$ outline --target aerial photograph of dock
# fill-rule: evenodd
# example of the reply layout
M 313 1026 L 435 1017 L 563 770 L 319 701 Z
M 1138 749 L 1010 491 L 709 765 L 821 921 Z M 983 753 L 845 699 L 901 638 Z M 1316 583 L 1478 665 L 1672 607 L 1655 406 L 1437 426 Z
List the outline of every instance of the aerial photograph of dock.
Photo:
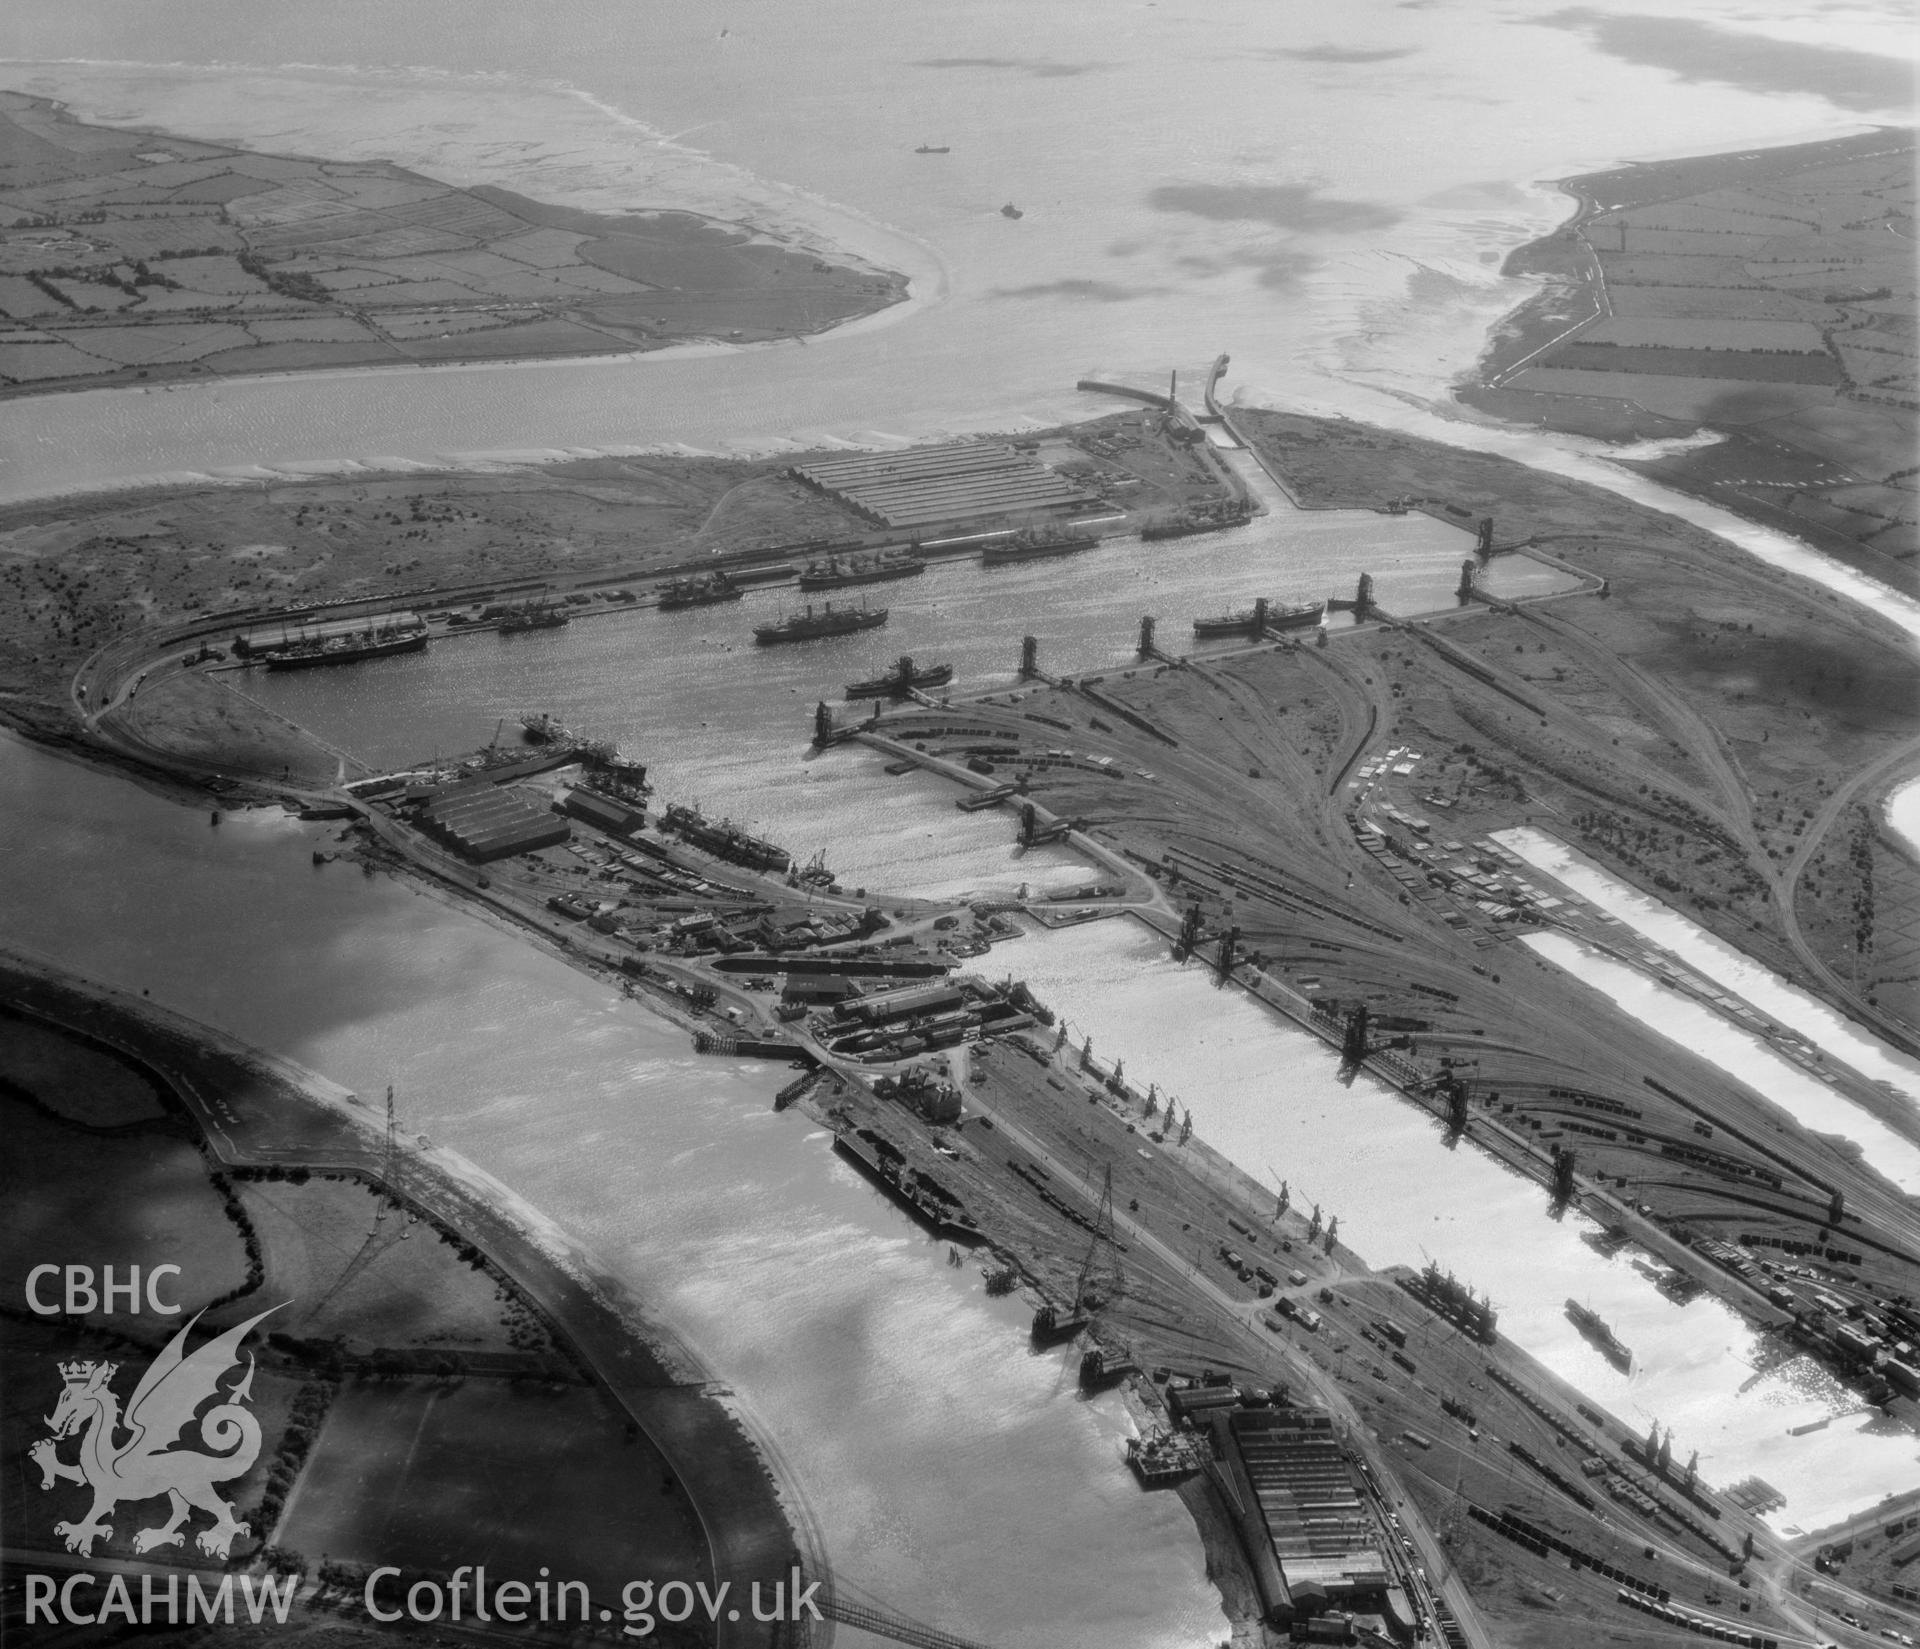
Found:
M 939 6 L 824 0 L 783 11 L 413 0 L 308 13 L 213 0 L 18 0 L 0 26 L 0 1630 L 22 1646 L 851 1649 L 1590 1649 L 1855 1649 L 1920 1640 L 1920 332 L 1912 17 L 1892 3 L 1448 8 L 1423 0 Z

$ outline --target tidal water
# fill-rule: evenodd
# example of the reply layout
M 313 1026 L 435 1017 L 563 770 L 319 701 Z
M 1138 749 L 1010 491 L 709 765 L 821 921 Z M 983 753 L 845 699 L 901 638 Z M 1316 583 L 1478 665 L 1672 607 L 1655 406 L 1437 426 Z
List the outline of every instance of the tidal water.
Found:
M 395 881 L 309 860 L 330 832 L 269 811 L 228 816 L 224 823 L 0 736 L 0 785 L 28 804 L 0 814 L 0 896 L 11 942 L 276 1050 L 366 1096 L 395 1085 L 403 1126 L 467 1157 L 576 1238 L 690 1344 L 773 1439 L 818 1520 L 837 1573 L 894 1609 L 969 1636 L 1013 1645 L 1193 1649 L 1226 1632 L 1192 1524 L 1174 1496 L 1141 1494 L 1120 1456 L 1131 1427 L 1117 1397 L 1081 1400 L 1066 1350 L 1032 1355 L 1020 1300 L 989 1301 L 974 1267 L 959 1268 L 841 1160 L 806 1119 L 769 1108 L 784 1067 L 693 1056 L 686 1034 L 516 937 Z
M 1462 421 L 1446 392 L 1528 288 L 1497 273 L 1504 253 L 1567 215 L 1548 179 L 1630 158 L 1792 141 L 1902 116 L 1905 7 L 1696 0 L 1658 20 L 1625 0 L 1572 10 L 1550 0 L 1479 10 L 1362 0 L 1029 6 L 978 0 L 930 9 L 866 0 L 742 12 L 712 0 L 661 9 L 590 0 L 533 8 L 436 0 L 265 9 L 231 0 L 14 0 L 0 84 L 60 96 L 92 116 L 317 155 L 377 158 L 603 210 L 677 204 L 809 236 L 912 276 L 913 303 L 808 343 L 587 362 L 342 374 L 68 395 L 0 406 L 0 499 L 32 498 L 153 478 L 229 477 L 641 450 L 764 451 L 1038 426 L 1110 409 L 1071 387 L 1083 374 L 1157 383 L 1232 351 L 1228 391 L 1246 402 L 1341 414 L 1519 457 L 1670 509 L 1920 628 L 1920 609 L 1804 548 L 1608 468 L 1589 444 Z M 1009 1309 L 991 1306 L 791 1122 L 764 1112 L 776 1072 L 691 1059 L 677 1034 L 516 940 L 414 892 L 306 863 L 313 830 L 267 819 L 227 826 L 3 742 L 0 888 L 19 939 L 370 1090 L 397 1080 L 413 1125 L 460 1149 L 596 1248 L 732 1381 L 796 1467 L 848 1578 L 912 1614 L 1008 1644 L 1207 1644 L 1223 1626 L 1186 1521 L 1118 1470 L 1118 1411 L 1072 1398 L 1057 1360 L 1028 1358 Z M 935 780 L 877 780 L 864 754 L 802 755 L 812 699 L 900 651 L 955 659 L 962 685 L 1005 680 L 1023 631 L 1067 672 L 1124 668 L 1139 612 L 1178 618 L 1259 594 L 1323 594 L 1387 559 L 1363 522 L 1318 518 L 1155 551 L 1118 546 L 1041 570 L 937 569 L 890 600 L 889 629 L 848 647 L 758 656 L 743 642 L 767 595 L 725 612 L 594 620 L 555 636 L 481 637 L 413 659 L 260 686 L 261 696 L 384 764 L 485 742 L 499 717 L 541 708 L 645 752 L 667 793 L 766 830 L 858 883 L 945 894 L 1075 877 L 1065 855 L 1014 856 L 1003 820 L 958 814 Z M 1449 1155 L 1384 1095 L 1339 1090 L 1237 997 L 1200 996 L 1121 929 L 1101 927 L 1004 952 L 1143 1077 L 1165 1069 L 1212 1141 L 1252 1168 L 1286 1159 L 1376 1264 L 1431 1252 L 1493 1291 L 1514 1334 L 1625 1414 L 1658 1414 L 1718 1482 L 1756 1470 L 1793 1497 L 1782 1520 L 1811 1524 L 1915 1481 L 1913 1442 L 1843 1422 L 1799 1440 L 1785 1430 L 1840 1399 L 1806 1368 L 1737 1372 L 1755 1352 L 1739 1323 L 1704 1301 L 1681 1310 L 1547 1221 L 1537 1193 L 1468 1153 Z M 1574 1291 L 1618 1325 L 1643 1366 L 1625 1387 L 1556 1314 Z M 1444 565 L 1401 542 L 1405 601 Z
M 47 397 L 28 418 L 0 415 L 0 498 L 175 477 L 653 449 L 764 450 L 1028 427 L 1105 410 L 1072 387 L 1085 374 L 1154 382 L 1232 352 L 1229 392 L 1250 403 L 1345 414 L 1566 469 L 1720 528 L 1754 552 L 1813 571 L 1920 624 L 1920 610 L 1799 546 L 1608 468 L 1590 444 L 1464 421 L 1447 393 L 1530 286 L 1498 274 L 1505 253 L 1567 215 L 1551 179 L 1623 160 L 1796 141 L 1904 117 L 1907 19 L 1898 4 L 1782 7 L 1761 18 L 1742 0 L 1697 0 L 1659 25 L 1625 0 L 1573 10 L 1542 0 L 1489 10 L 1344 0 L 1049 6 L 970 0 L 937 11 L 870 0 L 735 13 L 713 0 L 661 10 L 610 0 L 569 0 L 557 11 L 427 0 L 262 12 L 232 0 L 111 0 L 97 8 L 22 0 L 10 9 L 0 84 L 62 97 L 85 115 L 310 154 L 389 159 L 455 182 L 490 182 L 596 209 L 681 205 L 812 237 L 911 275 L 914 303 L 802 345 L 689 348 L 643 359 L 329 374 Z

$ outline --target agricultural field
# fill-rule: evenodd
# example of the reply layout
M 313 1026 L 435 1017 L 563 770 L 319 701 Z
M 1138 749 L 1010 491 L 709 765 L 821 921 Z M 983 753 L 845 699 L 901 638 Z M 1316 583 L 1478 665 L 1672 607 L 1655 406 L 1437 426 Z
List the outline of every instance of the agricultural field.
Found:
M 349 1349 L 446 1346 L 504 1353 L 527 1343 L 524 1330 L 507 1326 L 519 1313 L 496 1281 L 465 1263 L 430 1224 L 416 1221 L 358 1180 L 315 1176 L 298 1181 L 257 1179 L 241 1182 L 237 1192 L 259 1238 L 273 1299 L 289 1301 L 272 1326 L 303 1339 L 342 1339 Z
M 0 1013 L 0 1091 L 29 1094 L 39 1105 L 69 1120 L 93 1127 L 112 1127 L 158 1120 L 164 1115 L 153 1080 L 142 1071 L 104 1050 L 73 1041 L 32 1020 Z
M 1920 361 L 1916 361 L 1913 136 L 1878 132 L 1837 142 L 1644 166 L 1569 180 L 1563 186 L 1583 204 L 1574 222 L 1510 260 L 1509 272 L 1548 274 L 1548 292 L 1510 322 L 1463 398 L 1497 414 L 1622 438 L 1716 429 L 1726 441 L 1636 465 L 1666 482 L 1795 533 L 1902 588 L 1920 588 L 1920 513 L 1913 460 L 1920 429 Z
M 224 1199 L 201 1154 L 180 1124 L 168 1119 L 102 1128 L 71 1122 L 11 1093 L 0 1092 L 0 1126 L 8 1145 L 0 1157 L 0 1198 L 9 1210 L 7 1245 L 0 1262 L 0 1281 L 10 1302 L 22 1301 L 29 1268 L 56 1254 L 61 1264 L 140 1266 L 175 1264 L 182 1268 L 166 1295 L 191 1313 L 246 1283 L 249 1273 L 242 1231 L 225 1211 Z M 121 1320 L 152 1330 L 178 1325 L 149 1313 Z
M 531 1579 L 544 1563 L 560 1578 L 585 1580 L 597 1602 L 615 1603 L 621 1583 L 636 1576 L 693 1581 L 709 1574 L 705 1541 L 691 1504 L 662 1456 L 645 1435 L 626 1427 L 601 1391 L 586 1385 L 529 1388 L 496 1381 L 387 1385 L 355 1381 L 341 1387 L 278 1531 L 277 1544 L 351 1564 L 388 1563 L 445 1573 L 463 1564 L 484 1564 L 495 1577 Z
M 901 299 L 905 281 L 885 271 L 833 262 L 746 229 L 683 212 L 636 210 L 614 216 L 553 207 L 497 189 L 460 190 L 391 166 L 287 158 L 82 124 L 43 99 L 0 92 L 0 395 L 64 387 L 370 364 L 623 353 L 698 337 L 754 341 L 814 332 Z

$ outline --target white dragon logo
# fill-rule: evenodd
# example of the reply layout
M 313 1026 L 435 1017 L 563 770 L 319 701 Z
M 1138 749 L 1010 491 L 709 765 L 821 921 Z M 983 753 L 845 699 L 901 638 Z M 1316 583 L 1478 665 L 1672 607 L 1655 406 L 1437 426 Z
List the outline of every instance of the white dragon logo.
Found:
M 244 1476 L 258 1457 L 262 1437 L 257 1419 L 248 1408 L 254 1369 L 250 1353 L 245 1376 L 222 1394 L 219 1381 L 239 1364 L 237 1345 L 269 1312 L 264 1312 L 212 1338 L 189 1355 L 184 1346 L 198 1314 L 179 1331 L 145 1371 L 122 1416 L 110 1384 L 118 1365 L 88 1361 L 60 1364 L 64 1385 L 53 1415 L 45 1417 L 52 1435 L 35 1443 L 28 1452 L 42 1470 L 45 1491 L 64 1480 L 89 1486 L 95 1498 L 84 1521 L 55 1524 L 69 1551 L 90 1557 L 95 1540 L 112 1540 L 113 1529 L 105 1520 L 119 1503 L 169 1497 L 171 1516 L 165 1524 L 134 1533 L 134 1553 L 185 1542 L 181 1528 L 195 1507 L 212 1515 L 215 1523 L 195 1538 L 201 1552 L 225 1559 L 235 1538 L 252 1533 L 212 1487 Z M 223 1400 L 199 1417 L 198 1440 L 221 1454 L 176 1446 L 204 1403 L 217 1396 Z M 58 1443 L 85 1427 L 76 1464 L 58 1458 Z

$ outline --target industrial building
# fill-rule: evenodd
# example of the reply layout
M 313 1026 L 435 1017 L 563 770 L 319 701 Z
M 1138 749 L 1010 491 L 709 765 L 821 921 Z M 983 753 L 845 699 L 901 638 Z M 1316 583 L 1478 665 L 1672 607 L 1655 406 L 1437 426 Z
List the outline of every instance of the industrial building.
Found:
M 486 862 L 569 841 L 572 832 L 566 820 L 555 815 L 545 796 L 516 787 L 500 788 L 484 781 L 448 787 L 424 803 L 418 822 L 426 832 L 471 860 Z
M 882 526 L 910 528 L 985 516 L 1063 512 L 1098 502 L 1090 494 L 1034 460 L 1004 444 L 983 442 L 889 453 L 867 454 L 794 467 L 788 474 Z
M 1363 1502 L 1329 1415 L 1283 1407 L 1222 1407 L 1202 1411 L 1214 1438 L 1214 1470 L 1235 1513 L 1269 1619 L 1281 1625 L 1321 1615 L 1334 1608 L 1378 1612 L 1407 1621 L 1410 1613 L 1402 1592 L 1393 1586 L 1379 1548 L 1377 1528 Z
M 576 786 L 566 791 L 556 804 L 558 808 L 608 834 L 623 838 L 629 837 L 644 828 L 646 821 L 645 810 Z

